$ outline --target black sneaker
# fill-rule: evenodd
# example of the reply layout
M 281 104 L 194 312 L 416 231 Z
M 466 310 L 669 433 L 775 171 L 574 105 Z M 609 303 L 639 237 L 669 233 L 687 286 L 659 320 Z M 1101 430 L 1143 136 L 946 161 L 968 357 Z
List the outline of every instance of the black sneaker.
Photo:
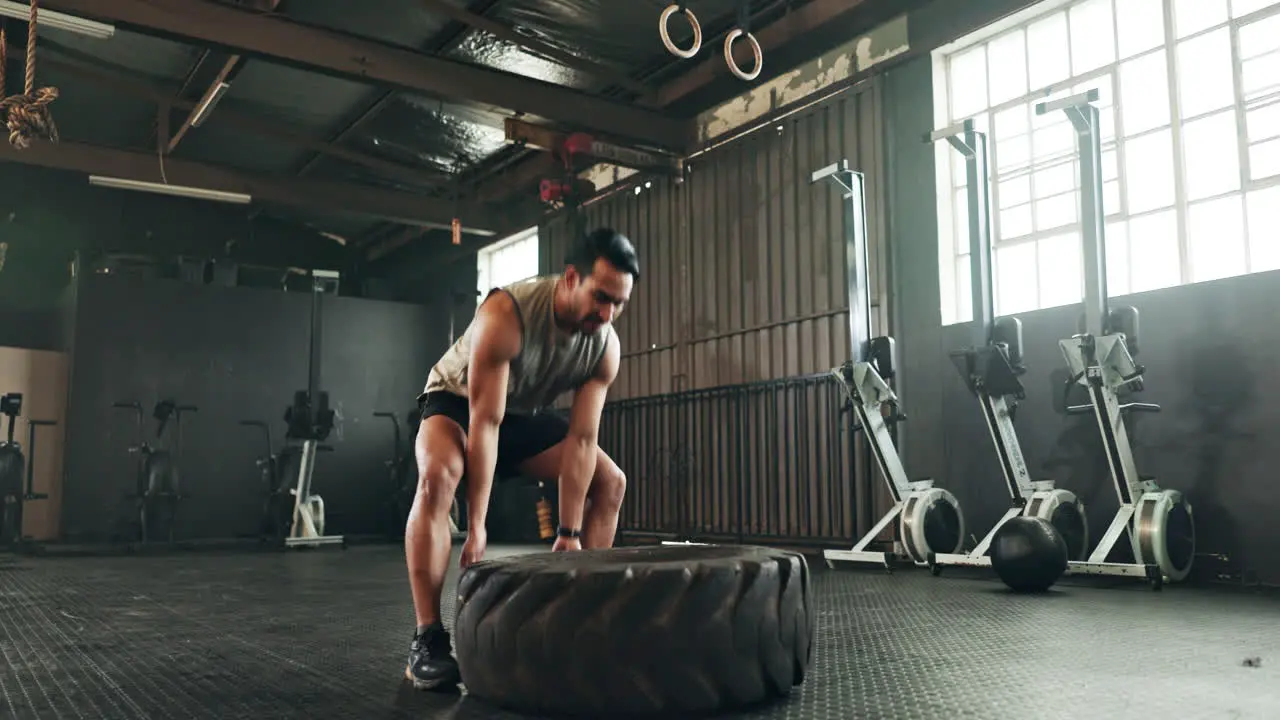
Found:
M 437 623 L 415 634 L 411 647 L 405 673 L 408 680 L 412 681 L 414 689 L 425 690 L 446 688 L 451 689 L 461 681 L 458 663 L 452 654 L 450 636 L 441 623 Z

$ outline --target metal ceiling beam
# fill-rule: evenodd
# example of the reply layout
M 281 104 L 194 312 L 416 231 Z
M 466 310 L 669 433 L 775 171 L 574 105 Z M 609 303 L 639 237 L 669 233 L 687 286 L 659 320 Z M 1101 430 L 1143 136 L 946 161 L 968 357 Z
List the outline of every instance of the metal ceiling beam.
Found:
M 432 11 L 516 45 L 532 52 L 541 54 L 571 69 L 575 69 L 636 93 L 641 104 L 652 105 L 652 88 L 622 72 L 559 48 L 533 37 L 521 34 L 508 26 L 455 4 L 449 0 L 419 0 Z
M 352 120 L 348 122 L 330 138 L 330 142 L 335 144 L 343 142 L 364 124 L 380 114 L 396 95 L 396 90 L 389 90 L 382 93 Z M 449 23 L 432 37 L 420 51 L 428 54 L 442 54 L 456 47 L 470 29 L 463 24 L 456 21 Z M 474 11 L 484 13 L 500 0 L 471 0 L 467 6 Z M 322 158 L 317 154 L 308 159 L 300 168 L 297 174 L 304 175 Z
M 846 20 L 868 0 L 811 0 L 764 27 L 752 31 L 764 51 L 767 67 L 769 51 L 788 45 L 819 29 Z M 665 108 L 729 75 L 721 50 L 721 43 L 708 38 L 704 43 L 704 50 L 714 49 L 688 71 L 654 90 L 657 108 Z M 555 160 L 541 153 L 518 164 L 509 172 L 492 180 L 481 187 L 478 196 L 488 201 L 498 201 L 521 187 L 527 186 L 546 173 L 554 171 Z M 746 43 L 739 41 L 735 46 L 735 54 L 747 52 Z
M 612 100 L 520 75 L 441 58 L 270 15 L 258 14 L 202 0 L 67 0 L 45 0 L 49 8 L 109 22 L 135 30 L 271 60 L 361 82 L 380 84 L 432 96 L 468 100 L 499 110 L 519 112 L 666 149 L 683 150 L 693 138 L 693 123 L 622 101 Z
M 206 121 L 216 105 L 228 90 L 231 80 L 242 66 L 242 56 L 234 53 L 226 60 L 214 79 L 205 89 L 196 105 L 190 110 L 189 114 L 169 140 L 168 153 L 172 153 L 189 130 Z M 275 10 L 281 0 L 252 0 L 251 5 L 255 11 L 270 12 Z M 208 54 L 207 49 L 201 59 L 193 69 L 193 74 Z
M 683 161 L 680 157 L 633 149 L 596 140 L 588 134 L 590 141 L 586 152 L 588 156 L 597 160 L 643 171 L 651 171 L 670 176 L 679 176 L 683 170 Z M 507 141 L 559 154 L 570 135 L 549 128 L 529 123 L 513 118 L 508 118 L 503 122 Z
M 267 138 L 296 145 L 314 152 L 340 158 L 385 174 L 389 177 L 406 183 L 427 186 L 440 186 L 450 181 L 446 175 L 426 169 L 417 169 L 358 152 L 339 145 L 309 139 L 271 121 L 224 107 L 220 116 L 225 123 Z M 174 97 L 165 89 L 150 83 L 123 77 L 116 73 L 86 66 L 79 62 L 67 61 L 53 55 L 51 51 L 41 56 L 40 63 L 84 80 L 110 88 L 116 92 L 179 109 L 193 109 L 198 106 L 196 102 Z M 174 145 L 170 139 L 168 146 Z
M 64 141 L 54 144 L 39 142 L 24 150 L 18 150 L 6 143 L 0 143 L 0 161 L 9 162 L 152 183 L 164 182 L 169 184 L 250 195 L 255 200 L 325 213 L 346 212 L 420 227 L 449 228 L 456 211 L 462 218 L 479 218 L 479 225 L 467 222 L 463 232 L 489 236 L 494 232 L 487 226 L 497 214 L 474 206 L 457 207 L 450 201 L 376 189 L 370 187 L 300 178 L 279 178 L 260 175 L 168 157 L 163 159 L 163 175 L 159 155 Z

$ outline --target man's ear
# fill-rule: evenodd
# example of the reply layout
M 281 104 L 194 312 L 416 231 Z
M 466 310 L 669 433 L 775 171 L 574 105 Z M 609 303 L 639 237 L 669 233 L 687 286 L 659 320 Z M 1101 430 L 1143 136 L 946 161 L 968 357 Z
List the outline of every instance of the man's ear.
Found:
M 576 267 L 570 264 L 566 266 L 562 274 L 566 288 L 572 291 L 580 283 L 581 277 L 576 268 Z

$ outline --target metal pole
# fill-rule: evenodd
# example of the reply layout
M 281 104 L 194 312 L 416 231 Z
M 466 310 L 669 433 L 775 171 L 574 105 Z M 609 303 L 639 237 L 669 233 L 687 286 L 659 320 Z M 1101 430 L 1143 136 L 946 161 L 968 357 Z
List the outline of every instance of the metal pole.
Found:
M 990 230 L 989 175 L 986 134 L 977 130 L 971 118 L 962 123 L 928 134 L 925 139 L 930 144 L 944 139 L 965 158 L 966 172 L 971 275 L 973 347 L 982 347 L 990 342 L 994 319 L 994 292 L 992 274 L 992 246 Z
M 1087 92 L 1055 101 L 1038 103 L 1036 107 L 1037 116 L 1060 110 L 1065 111 L 1077 134 L 1080 165 L 1080 210 L 1084 267 L 1085 332 L 1095 337 L 1106 334 L 1109 314 L 1106 281 L 1105 235 L 1103 186 L 1101 170 L 1101 145 L 1099 111 L 1093 103 L 1099 99 L 1098 89 L 1094 89 Z
M 860 363 L 866 359 L 869 341 L 871 337 L 871 303 L 869 281 L 869 261 L 867 241 L 865 192 L 865 179 L 861 172 L 851 170 L 847 160 L 843 160 L 812 173 L 811 184 L 829 178 L 844 189 L 844 219 L 848 281 L 850 338 L 853 363 Z

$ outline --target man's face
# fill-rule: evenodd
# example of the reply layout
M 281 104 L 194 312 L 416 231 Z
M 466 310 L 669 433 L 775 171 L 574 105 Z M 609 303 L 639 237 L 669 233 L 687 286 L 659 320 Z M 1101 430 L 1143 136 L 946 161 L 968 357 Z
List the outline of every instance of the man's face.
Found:
M 612 322 L 621 312 L 630 297 L 634 279 L 631 274 L 615 267 L 603 257 L 595 261 L 592 273 L 586 276 L 579 274 L 574 266 L 567 267 L 564 274 L 567 286 L 570 291 L 572 319 L 579 331 L 590 334 L 596 332 L 603 326 Z

